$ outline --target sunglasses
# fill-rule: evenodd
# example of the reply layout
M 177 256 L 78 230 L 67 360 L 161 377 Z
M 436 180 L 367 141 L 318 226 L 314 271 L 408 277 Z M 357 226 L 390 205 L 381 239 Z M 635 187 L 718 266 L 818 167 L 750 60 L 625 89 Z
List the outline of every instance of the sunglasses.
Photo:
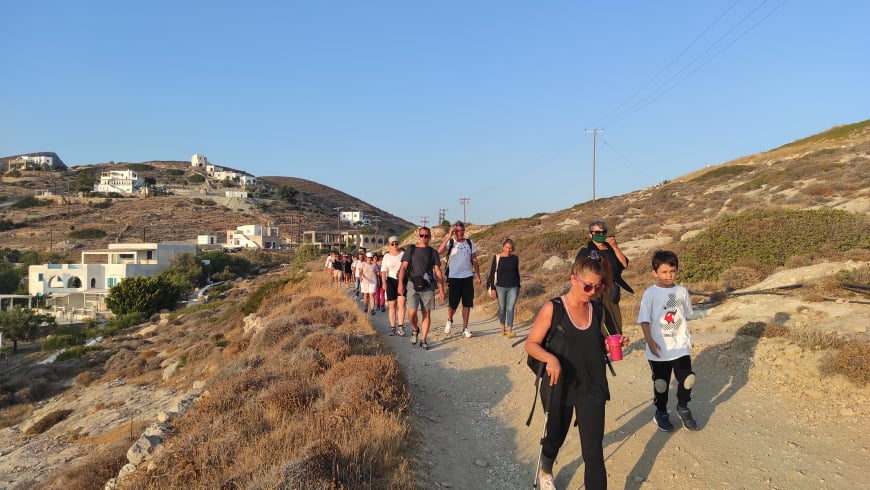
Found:
M 572 273 L 572 277 L 576 278 L 582 285 L 583 283 L 583 288 L 584 292 L 588 293 L 593 292 L 599 292 L 605 288 L 605 284 L 594 284 L 587 283 L 581 279 L 578 275 Z
M 607 234 L 607 230 L 606 229 L 604 230 L 592 230 L 591 229 L 590 234 L 595 235 L 605 235 Z
M 426 235 L 422 235 L 422 234 L 418 236 L 421 238 L 429 238 L 432 236 L 427 234 Z
M 390 245 L 397 245 L 400 243 L 398 242 L 391 242 Z

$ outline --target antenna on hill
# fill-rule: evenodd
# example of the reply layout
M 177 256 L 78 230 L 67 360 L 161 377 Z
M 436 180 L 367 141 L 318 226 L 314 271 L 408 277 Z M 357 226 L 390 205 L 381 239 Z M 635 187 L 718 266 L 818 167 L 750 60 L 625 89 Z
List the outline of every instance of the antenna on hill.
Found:
M 443 223 L 446 217 L 446 212 L 449 210 L 446 208 L 440 208 L 439 211 L 438 224 Z
M 596 155 L 596 142 L 598 133 L 602 133 L 605 131 L 602 129 L 596 129 L 590 130 L 584 130 L 585 133 L 589 133 L 593 134 L 593 150 L 592 173 L 592 201 L 595 202 L 596 201 L 595 182 Z

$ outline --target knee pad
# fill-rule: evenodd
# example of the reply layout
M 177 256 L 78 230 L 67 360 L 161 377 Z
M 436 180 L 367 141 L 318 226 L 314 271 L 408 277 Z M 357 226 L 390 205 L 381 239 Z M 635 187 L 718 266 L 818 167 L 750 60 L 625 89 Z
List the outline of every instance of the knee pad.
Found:
M 654 388 L 657 394 L 658 393 L 666 393 L 668 389 L 668 383 L 663 379 L 655 379 L 654 382 Z
M 683 383 L 684 388 L 688 389 L 692 388 L 696 379 L 694 373 L 690 373 L 685 379 Z

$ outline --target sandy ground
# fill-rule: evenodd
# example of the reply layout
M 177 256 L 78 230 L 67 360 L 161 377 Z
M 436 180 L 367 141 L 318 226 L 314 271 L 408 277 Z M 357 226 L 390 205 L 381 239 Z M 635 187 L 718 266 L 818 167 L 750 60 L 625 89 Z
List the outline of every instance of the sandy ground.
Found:
M 857 388 L 842 378 L 820 377 L 817 363 L 828 353 L 802 349 L 779 338 L 758 340 L 732 333 L 748 321 L 771 321 L 777 312 L 797 312 L 798 307 L 777 296 L 754 295 L 731 299 L 692 322 L 694 368 L 698 376 L 691 405 L 701 431 L 691 432 L 680 427 L 673 433 L 658 432 L 653 424 L 652 391 L 639 328 L 630 325 L 625 331 L 633 340 L 622 361 L 613 363 L 618 376 L 609 378 L 613 398 L 608 405 L 604 445 L 610 488 L 718 489 L 723 488 L 870 488 L 870 474 L 865 470 L 870 458 L 870 437 L 865 429 L 870 421 L 870 388 Z M 533 397 L 533 377 L 525 364 L 523 346 L 511 347 L 513 341 L 500 336 L 497 320 L 472 312 L 470 325 L 474 338 L 444 335 L 445 305 L 437 306 L 429 339 L 432 349 L 427 352 L 409 343 L 409 337 L 388 337 L 406 373 L 415 399 L 414 414 L 422 438 L 417 462 L 425 475 L 424 488 L 492 489 L 531 488 L 544 416 L 539 406 L 530 427 L 525 425 Z M 583 471 L 577 432 L 572 430 L 555 466 L 557 488 L 583 488 Z M 847 308 L 853 313 L 846 319 L 859 329 L 870 325 L 870 305 L 815 303 L 809 312 L 828 317 L 827 308 Z M 384 334 L 388 329 L 387 314 L 378 312 L 371 321 Z M 671 418 L 678 425 L 672 385 Z M 518 336 L 526 335 L 529 325 L 517 326 Z

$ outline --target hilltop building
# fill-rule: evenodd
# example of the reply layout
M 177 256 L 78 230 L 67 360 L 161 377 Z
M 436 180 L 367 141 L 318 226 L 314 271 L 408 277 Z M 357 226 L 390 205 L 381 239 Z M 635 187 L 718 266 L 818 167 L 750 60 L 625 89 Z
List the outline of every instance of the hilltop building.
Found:
M 371 225 L 372 219 L 361 211 L 357 210 L 358 211 L 343 211 L 339 213 L 339 219 L 343 222 L 354 224 Z
M 257 178 L 247 173 L 225 168 L 209 163 L 206 155 L 194 154 L 191 158 L 191 168 L 204 170 L 206 174 L 209 178 L 221 181 L 229 181 L 237 183 L 243 187 L 251 186 L 257 183 Z
M 35 170 L 50 171 L 55 171 L 68 169 L 62 161 L 54 152 L 38 152 L 38 153 L 26 154 L 15 157 L 0 158 L 0 171 L 10 172 L 14 170 L 21 171 L 31 171 Z
M 94 192 L 103 193 L 115 192 L 125 194 L 132 194 L 142 186 L 144 182 L 135 171 L 129 170 L 113 170 L 106 172 L 102 172 L 99 183 L 94 184 Z

